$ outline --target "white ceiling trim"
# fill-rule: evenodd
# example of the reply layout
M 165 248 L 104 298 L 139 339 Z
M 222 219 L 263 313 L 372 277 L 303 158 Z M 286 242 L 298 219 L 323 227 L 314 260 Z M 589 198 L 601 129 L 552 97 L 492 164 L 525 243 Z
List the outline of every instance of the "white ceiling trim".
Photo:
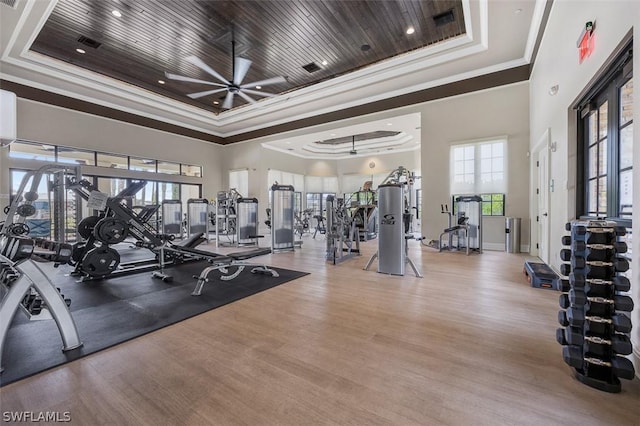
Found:
M 525 49 L 524 58 L 529 64 L 532 59 L 533 53 L 539 32 L 540 32 L 542 20 L 544 16 L 544 12 L 546 7 L 546 1 L 536 1 L 531 24 L 529 30 L 527 42 Z
M 319 160 L 338 160 L 370 156 L 373 154 L 381 155 L 412 151 L 420 150 L 420 144 L 416 142 L 414 146 L 406 147 L 397 147 L 390 150 L 386 148 L 361 149 L 357 149 L 358 154 L 341 153 L 333 155 L 323 154 L 306 154 L 301 151 L 293 151 L 275 146 L 262 144 L 265 148 L 285 154 L 300 158 Z
M 4 62 L 16 68 L 6 67 L 2 78 L 59 94 L 188 128 L 221 137 L 227 137 L 279 123 L 301 119 L 318 114 L 318 110 L 308 106 L 322 93 L 324 97 L 342 95 L 362 87 L 371 88 L 375 94 L 375 85 L 386 80 L 403 77 L 408 74 L 424 71 L 428 68 L 475 54 L 486 49 L 487 0 L 479 0 L 471 5 L 469 0 L 463 0 L 463 7 L 468 34 L 424 49 L 393 58 L 352 73 L 273 98 L 265 99 L 253 105 L 249 105 L 216 116 L 212 113 L 153 93 L 28 50 L 58 1 L 27 0 L 21 14 L 12 37 L 3 53 Z M 363 97 L 348 104 L 352 106 L 394 96 L 395 92 L 378 91 L 374 97 Z M 292 109 L 297 110 L 302 105 L 307 106 L 307 114 L 291 114 Z M 67 89 L 50 83 L 56 79 L 71 84 Z M 333 106 L 322 111 L 344 109 L 344 104 L 334 102 Z M 280 115 L 280 120 L 262 119 L 266 112 L 269 116 Z M 231 131 L 224 131 L 230 124 L 243 124 L 236 129 Z M 26 69 L 35 78 L 21 78 Z M 473 15 L 482 17 L 476 26 L 473 22 Z M 128 101 L 128 105 L 138 105 L 142 107 L 123 106 L 121 100 Z M 479 34 L 473 34 L 473 28 L 485 29 Z M 45 78 L 47 83 L 38 83 L 39 78 Z M 253 120 L 257 124 L 245 126 Z
M 482 61 L 485 52 L 489 51 L 489 21 L 494 15 L 490 8 L 503 8 L 505 3 L 491 2 L 487 0 L 462 0 L 467 34 L 432 46 L 392 58 L 348 74 L 272 98 L 265 99 L 218 115 L 90 71 L 29 51 L 30 46 L 56 5 L 57 0 L 24 0 L 15 28 L 2 53 L 2 78 L 18 83 L 137 115 L 221 137 L 227 137 L 374 102 L 522 65 L 529 63 L 543 16 L 546 0 L 536 0 L 532 19 L 527 21 L 528 33 L 526 46 L 521 57 L 496 64 L 477 68 L 473 66 L 476 57 Z M 447 72 L 455 69 L 458 63 L 464 64 L 458 72 Z

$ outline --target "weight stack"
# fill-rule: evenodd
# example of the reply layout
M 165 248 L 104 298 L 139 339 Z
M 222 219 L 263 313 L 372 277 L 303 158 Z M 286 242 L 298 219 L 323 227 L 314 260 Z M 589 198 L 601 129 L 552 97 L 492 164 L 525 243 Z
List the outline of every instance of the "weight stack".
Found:
M 559 312 L 558 319 L 563 328 L 557 329 L 556 339 L 563 347 L 563 360 L 574 369 L 576 378 L 583 383 L 600 390 L 613 393 L 622 391 L 620 379 L 632 380 L 636 374 L 633 365 L 625 356 L 632 353 L 632 345 L 629 338 L 631 323 L 629 314 L 633 309 L 633 300 L 626 294 L 630 289 L 630 281 L 622 274 L 629 269 L 629 262 L 619 255 L 627 252 L 627 245 L 622 240 L 627 230 L 613 221 L 597 220 L 577 220 L 566 224 L 566 229 L 571 235 L 562 237 L 562 245 L 570 247 L 561 250 L 560 257 L 565 263 L 561 265 L 561 272 L 566 278 L 561 281 L 560 306 L 564 309 Z

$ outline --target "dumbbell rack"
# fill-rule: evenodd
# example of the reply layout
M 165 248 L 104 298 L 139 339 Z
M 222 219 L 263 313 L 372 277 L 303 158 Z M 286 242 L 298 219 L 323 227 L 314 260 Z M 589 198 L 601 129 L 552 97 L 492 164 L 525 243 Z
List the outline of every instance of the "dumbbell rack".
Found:
M 621 392 L 620 378 L 631 380 L 635 375 L 633 364 L 624 355 L 632 354 L 632 346 L 628 334 L 631 330 L 631 322 L 626 313 L 633 310 L 633 300 L 628 296 L 621 294 L 630 291 L 630 281 L 620 273 L 626 272 L 629 267 L 627 260 L 619 256 L 627 251 L 627 244 L 619 240 L 626 234 L 626 229 L 612 221 L 598 220 L 576 220 L 566 224 L 566 230 L 571 232 L 571 236 L 563 236 L 562 244 L 571 248 L 561 250 L 560 257 L 565 263 L 561 267 L 561 273 L 569 278 L 561 281 L 560 306 L 564 309 L 559 312 L 558 319 L 563 328 L 557 330 L 556 339 L 563 347 L 563 360 L 575 370 L 575 377 L 584 384 L 608 392 Z

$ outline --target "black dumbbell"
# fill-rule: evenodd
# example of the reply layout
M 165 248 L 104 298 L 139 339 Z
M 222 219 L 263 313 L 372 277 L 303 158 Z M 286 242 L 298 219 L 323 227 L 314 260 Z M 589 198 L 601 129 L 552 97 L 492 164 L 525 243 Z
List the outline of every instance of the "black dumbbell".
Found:
M 583 289 L 588 293 L 590 289 L 598 285 L 613 285 L 615 290 L 615 291 L 626 292 L 630 290 L 630 283 L 629 279 L 623 276 L 615 276 L 612 280 L 590 279 L 585 278 L 584 274 L 578 273 L 571 273 L 569 276 L 569 283 L 572 288 Z
M 559 290 L 562 292 L 568 292 L 571 287 L 570 282 L 569 280 L 565 279 L 560 279 L 558 280 Z
M 559 304 L 563 309 L 567 309 L 569 308 L 571 304 L 569 296 L 567 293 L 564 293 L 559 296 Z
M 634 379 L 635 375 L 635 370 L 632 363 L 629 359 L 619 356 L 613 356 L 609 362 L 598 358 L 588 357 L 584 357 L 581 348 L 576 346 L 565 346 L 563 349 L 563 359 L 570 366 L 580 370 L 584 369 L 587 364 L 609 367 L 613 370 L 614 375 L 620 378 L 630 380 Z
M 557 329 L 563 331 L 562 341 L 567 342 L 562 345 L 574 345 L 581 346 L 586 342 L 594 344 L 611 346 L 611 348 L 616 354 L 628 355 L 632 353 L 632 344 L 630 340 L 626 335 L 620 334 L 613 334 L 610 338 L 606 338 L 595 336 L 584 335 L 580 328 L 570 327 L 562 329 Z
M 571 272 L 571 265 L 567 263 L 563 263 L 565 264 L 560 265 L 560 271 L 561 275 L 566 276 L 568 276 Z
M 613 305 L 615 310 L 629 312 L 633 310 L 634 306 L 633 300 L 628 296 L 615 296 L 611 299 L 602 297 L 591 297 L 583 290 L 574 288 L 569 291 L 568 296 L 571 305 L 576 306 L 583 306 L 588 303 L 608 304 Z
M 569 236 L 565 235 L 564 237 L 563 235 L 561 239 L 562 245 L 566 246 L 570 246 L 572 241 L 571 236 Z
M 571 259 L 572 251 L 569 249 L 564 249 L 560 250 L 560 258 L 562 261 L 569 262 Z
M 615 314 L 610 317 L 612 318 L 605 318 L 597 316 L 591 316 L 585 315 L 583 308 L 571 308 L 566 311 L 560 311 L 563 315 L 559 314 L 558 318 L 561 325 L 565 324 L 559 320 L 564 319 L 568 325 L 580 327 L 587 321 L 597 323 L 612 325 L 617 332 L 624 333 L 629 333 L 632 328 L 631 320 L 625 314 Z
M 591 267 L 613 267 L 618 272 L 626 272 L 629 268 L 629 264 L 627 260 L 622 258 L 614 258 L 611 262 L 597 261 L 587 261 L 584 257 L 580 256 L 573 256 L 571 259 L 571 265 L 572 269 L 583 269 L 588 266 Z
M 570 325 L 570 324 L 567 317 L 567 312 L 564 310 L 560 310 L 558 313 L 558 320 L 559 324 L 565 327 Z
M 572 329 L 571 334 L 582 335 L 581 329 L 570 327 L 564 328 L 558 328 L 556 331 L 556 339 L 559 344 L 564 346 L 569 345 L 580 345 L 583 343 L 571 343 L 567 340 L 568 330 Z M 573 341 L 575 342 L 577 339 L 577 335 Z
M 581 236 L 589 234 L 587 233 L 593 234 L 600 233 L 612 233 L 618 236 L 624 236 L 626 233 L 626 228 L 622 226 L 608 227 L 586 226 L 576 226 L 572 229 L 574 229 L 575 234 Z
M 626 253 L 628 249 L 628 245 L 624 242 L 620 242 L 616 241 L 611 244 L 589 244 L 584 241 L 575 241 L 573 244 L 573 249 L 576 251 L 583 251 L 587 249 L 594 250 L 614 250 L 618 253 Z

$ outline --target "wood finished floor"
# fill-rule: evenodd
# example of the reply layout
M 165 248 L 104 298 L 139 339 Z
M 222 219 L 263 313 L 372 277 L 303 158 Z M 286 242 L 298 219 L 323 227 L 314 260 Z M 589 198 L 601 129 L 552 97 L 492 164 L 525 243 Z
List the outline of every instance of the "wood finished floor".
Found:
M 375 241 L 363 245 L 364 255 L 335 266 L 323 262 L 324 241 L 304 237 L 304 247 L 294 253 L 272 254 L 266 263 L 312 273 L 307 276 L 177 324 L 0 389 L 1 411 L 68 411 L 74 424 L 310 425 L 315 424 L 362 425 L 640 425 L 640 381 L 624 381 L 622 394 L 609 394 L 589 388 L 575 380 L 570 369 L 562 360 L 560 347 L 555 341 L 558 292 L 530 288 L 521 272 L 525 256 L 488 251 L 479 256 L 437 252 L 411 241 L 411 254 L 425 278 L 388 276 L 361 269 L 377 246 Z

